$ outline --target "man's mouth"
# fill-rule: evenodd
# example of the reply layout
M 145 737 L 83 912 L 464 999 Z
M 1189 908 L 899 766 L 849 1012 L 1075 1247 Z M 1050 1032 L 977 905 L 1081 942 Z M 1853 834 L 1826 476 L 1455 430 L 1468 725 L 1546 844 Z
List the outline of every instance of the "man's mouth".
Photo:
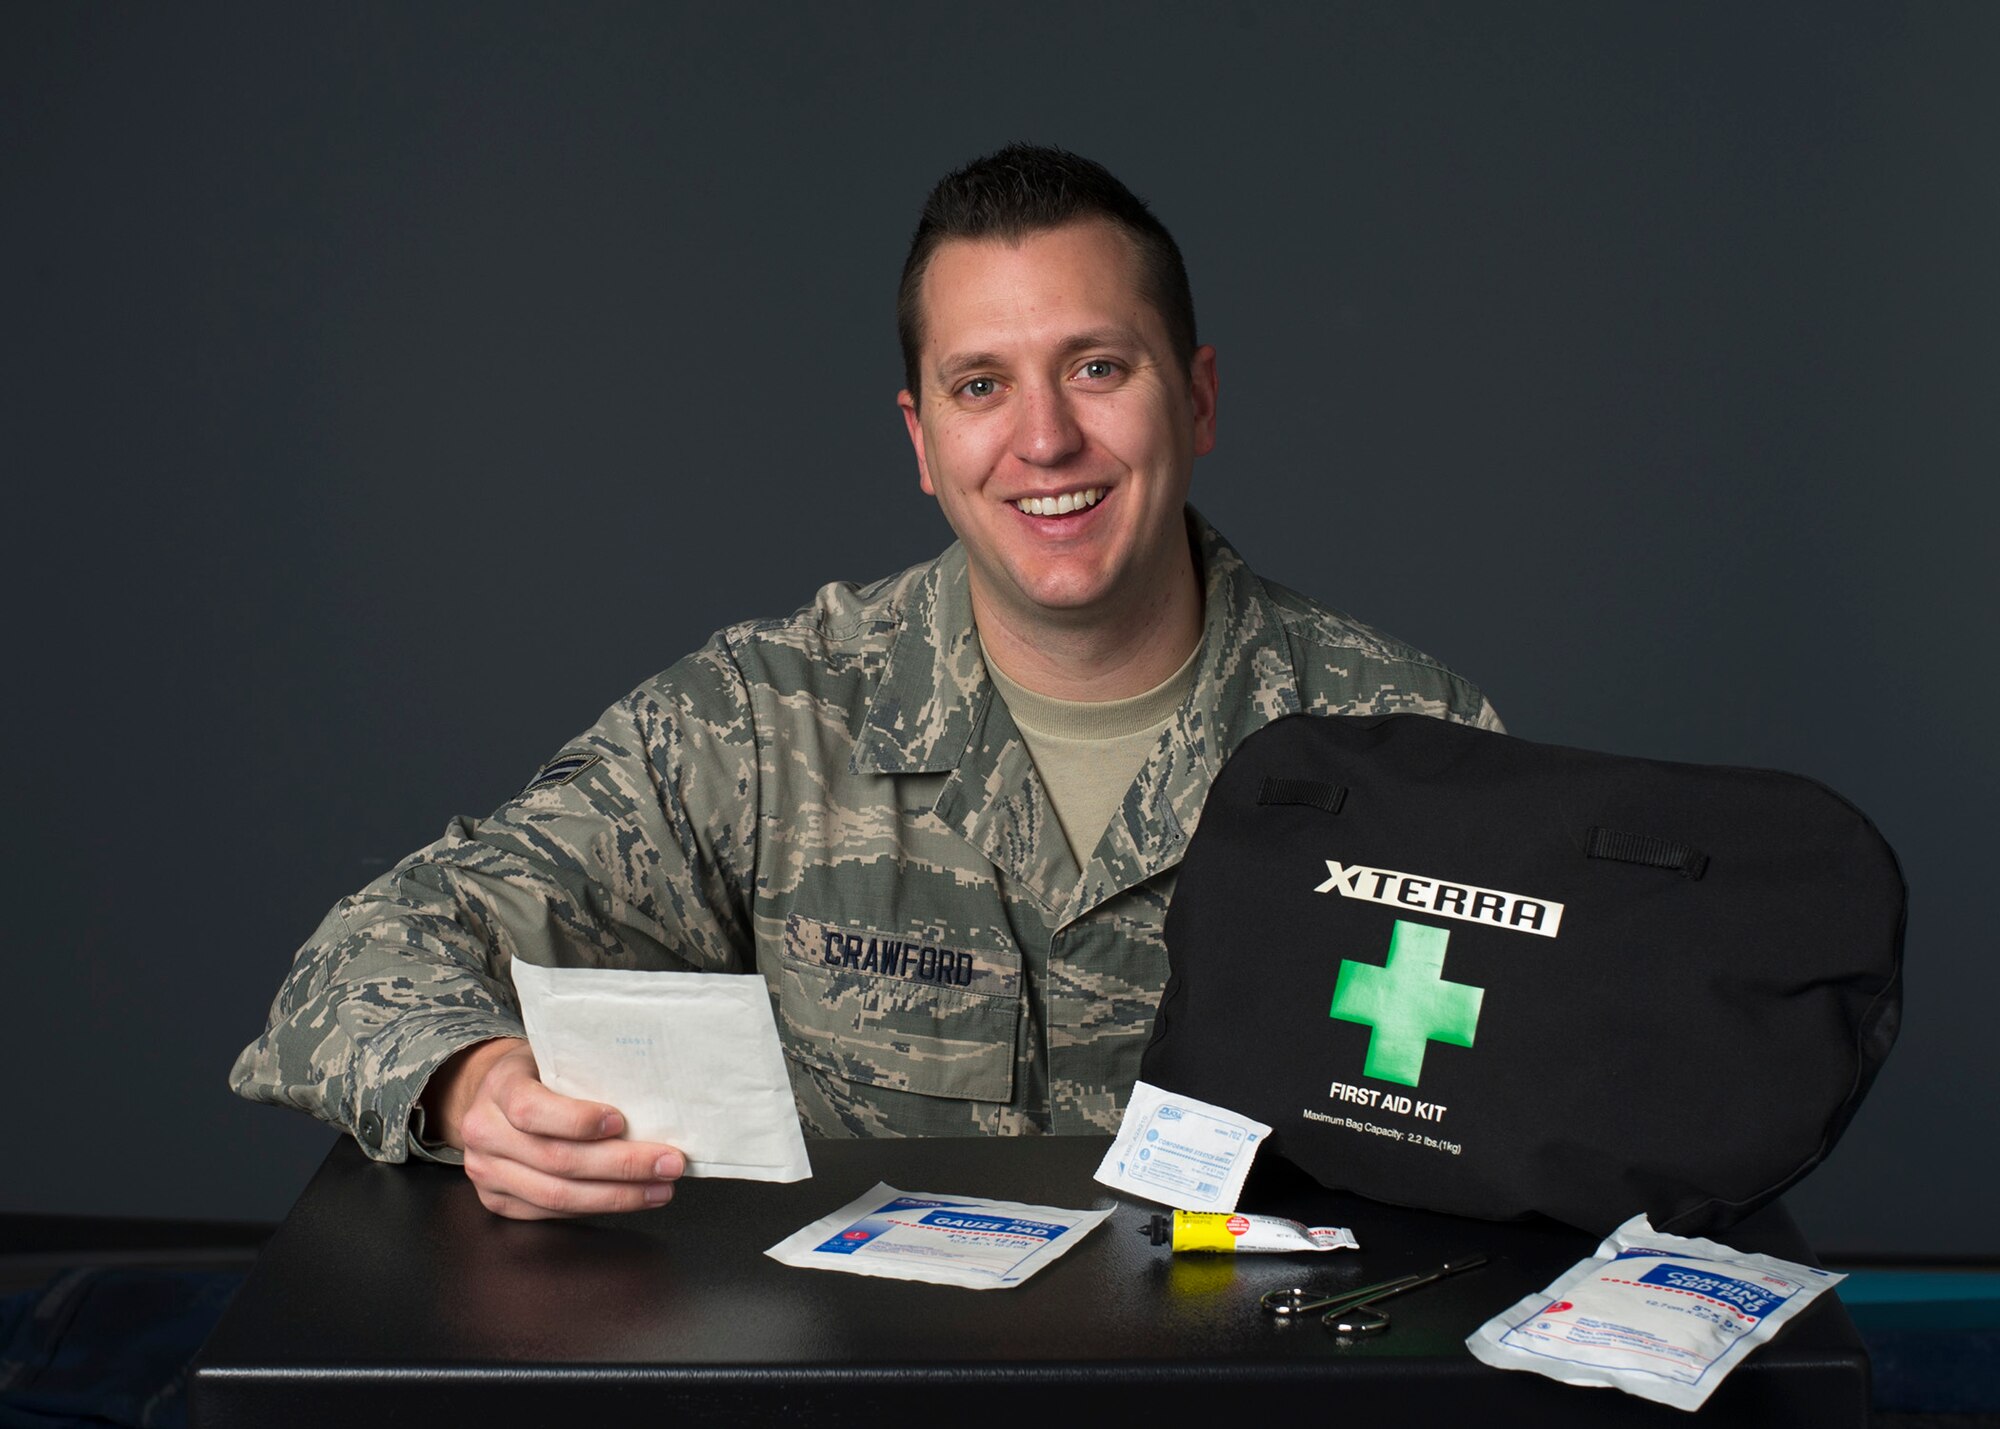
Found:
M 1038 517 L 1050 517 L 1066 515 L 1085 510 L 1097 504 L 1106 493 L 1106 488 L 1088 488 L 1076 492 L 1050 497 L 1031 496 L 1018 499 L 1010 503 L 1025 514 Z

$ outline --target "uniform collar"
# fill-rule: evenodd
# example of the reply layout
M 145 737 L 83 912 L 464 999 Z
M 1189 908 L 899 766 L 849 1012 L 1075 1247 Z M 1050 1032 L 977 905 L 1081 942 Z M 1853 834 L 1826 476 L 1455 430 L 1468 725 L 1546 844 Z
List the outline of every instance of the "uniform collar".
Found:
M 995 694 L 974 631 L 967 556 L 956 542 L 923 572 L 899 613 L 898 630 L 857 741 L 852 767 L 859 773 L 925 773 L 955 769 Z M 1187 715 L 1188 734 L 1211 774 L 1241 739 L 1270 720 L 1299 708 L 1297 673 L 1277 610 L 1236 550 L 1191 506 L 1186 515 L 1204 575 L 1204 641 Z
M 974 631 L 966 554 L 956 543 L 938 558 L 912 588 L 853 753 L 853 768 L 860 773 L 956 775 L 940 793 L 937 813 L 1056 905 L 1078 912 L 1176 862 L 1195 826 L 1209 785 L 1229 753 L 1256 728 L 1299 709 L 1298 677 L 1282 619 L 1262 584 L 1220 534 L 1190 507 L 1187 518 L 1204 577 L 1204 635 L 1196 676 L 1170 740 L 1148 762 L 1130 791 L 1099 859 L 1069 859 L 1033 767 L 985 668 Z
M 1205 580 L 1203 648 L 1189 701 L 1183 706 L 1183 729 L 1192 754 L 1201 762 L 1201 794 L 1228 756 L 1249 734 L 1278 718 L 1302 708 L 1295 652 L 1278 607 L 1238 553 L 1199 513 L 1189 508 L 1190 528 L 1202 561 Z
M 995 696 L 974 630 L 967 557 L 962 544 L 954 543 L 931 564 L 913 587 L 897 621 L 897 631 L 851 758 L 854 772 L 890 774 L 933 773 L 957 768 L 971 735 Z
M 1174 740 L 1164 742 L 1141 770 L 1067 911 L 1073 917 L 1177 864 L 1196 828 L 1209 787 L 1227 757 L 1248 735 L 1275 719 L 1300 710 L 1299 680 L 1290 641 L 1277 608 L 1260 581 L 1223 537 L 1190 507 L 1190 529 L 1202 562 L 1205 594 L 1203 646 L 1193 686 L 1181 709 Z

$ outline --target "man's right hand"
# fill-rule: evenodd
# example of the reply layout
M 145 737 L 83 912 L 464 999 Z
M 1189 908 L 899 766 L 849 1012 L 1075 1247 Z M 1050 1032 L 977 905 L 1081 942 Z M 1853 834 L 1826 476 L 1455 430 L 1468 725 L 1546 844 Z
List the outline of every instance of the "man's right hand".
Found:
M 669 1201 L 686 1159 L 672 1146 L 622 1140 L 626 1120 L 615 1107 L 561 1096 L 544 1086 L 526 1040 L 500 1037 L 455 1053 L 433 1076 L 423 1098 L 429 1128 L 447 1144 L 464 1151 L 464 1167 L 485 1206 L 496 1214 L 523 1220 L 649 1209 Z

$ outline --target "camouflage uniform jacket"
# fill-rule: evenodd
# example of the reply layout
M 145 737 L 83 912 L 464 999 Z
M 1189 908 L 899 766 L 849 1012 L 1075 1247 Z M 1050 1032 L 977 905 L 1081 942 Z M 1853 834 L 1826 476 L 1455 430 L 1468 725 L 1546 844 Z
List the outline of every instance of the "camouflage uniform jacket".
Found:
M 867 587 L 833 584 L 792 618 L 733 626 L 617 704 L 488 820 L 455 819 L 443 837 L 335 907 L 299 954 L 261 1037 L 238 1057 L 231 1084 L 243 1096 L 300 1107 L 353 1133 L 376 1159 L 453 1155 L 423 1142 L 419 1097 L 431 1072 L 456 1050 L 484 1038 L 522 1035 L 507 966 L 518 955 L 536 963 L 762 973 L 768 983 L 807 1133 L 834 1136 L 1100 1132 L 1116 1128 L 1168 971 L 1161 929 L 1177 870 L 1215 772 L 1244 736 L 1286 712 L 1421 713 L 1498 727 L 1493 710 L 1475 687 L 1414 650 L 1255 576 L 1210 526 L 1190 513 L 1205 578 L 1205 633 L 1193 688 L 1094 850 L 1081 861 L 1067 845 L 1024 743 L 986 674 L 973 628 L 964 549 Z

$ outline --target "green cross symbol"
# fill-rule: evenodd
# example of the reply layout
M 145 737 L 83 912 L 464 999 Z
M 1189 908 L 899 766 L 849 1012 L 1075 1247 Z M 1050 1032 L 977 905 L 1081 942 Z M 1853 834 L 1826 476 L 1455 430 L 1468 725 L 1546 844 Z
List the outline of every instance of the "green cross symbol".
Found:
M 1399 920 L 1394 923 L 1385 966 L 1342 960 L 1329 1017 L 1368 1025 L 1372 1029 L 1363 1071 L 1366 1076 L 1417 1087 L 1428 1041 L 1471 1048 L 1483 998 L 1482 988 L 1443 980 L 1442 970 L 1449 933 L 1441 929 Z

